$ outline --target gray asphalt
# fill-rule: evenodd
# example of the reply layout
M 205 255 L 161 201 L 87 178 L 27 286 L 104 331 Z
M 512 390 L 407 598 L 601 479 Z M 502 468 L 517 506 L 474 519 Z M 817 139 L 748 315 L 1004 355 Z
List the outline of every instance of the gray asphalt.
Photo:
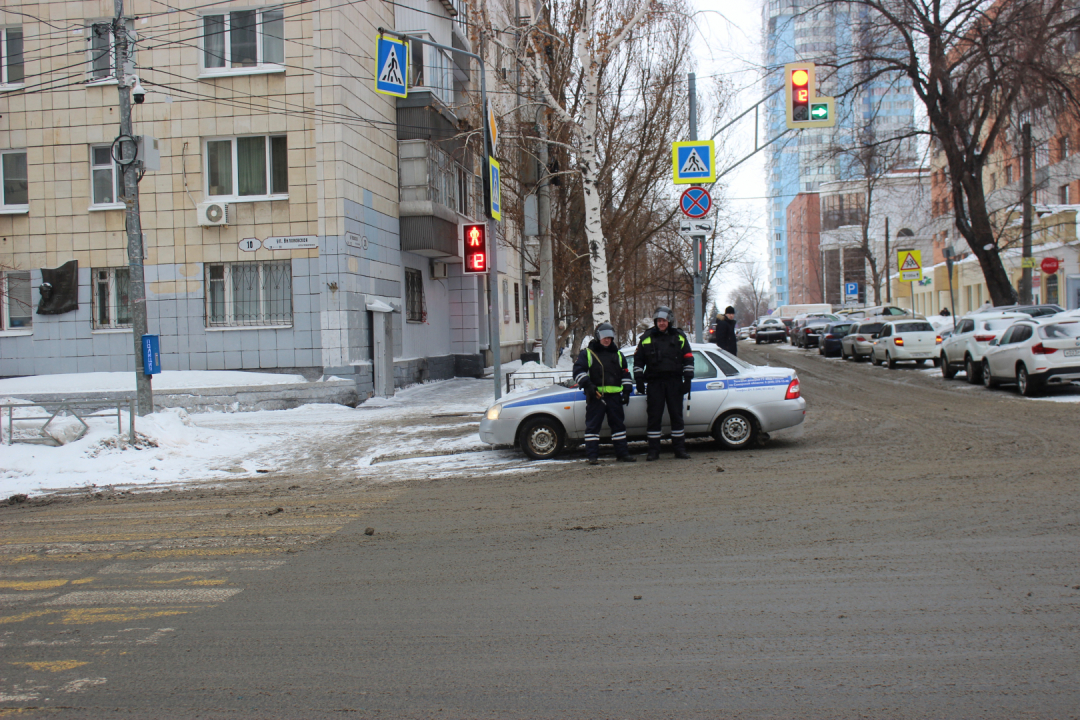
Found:
M 103 656 L 86 667 L 103 682 L 31 705 L 50 717 L 229 718 L 383 717 L 388 718 L 1080 718 L 1078 631 L 1080 588 L 1076 432 L 1079 404 L 1025 400 L 1008 390 L 988 391 L 912 368 L 894 371 L 743 344 L 745 357 L 797 367 L 810 408 L 802 437 L 779 437 L 763 448 L 733 454 L 696 442 L 692 460 L 614 465 L 559 464 L 542 473 L 409 482 L 385 502 L 373 503 L 340 530 L 290 555 L 277 569 L 243 576 L 243 591 L 208 610 L 168 618 L 168 632 L 157 640 Z

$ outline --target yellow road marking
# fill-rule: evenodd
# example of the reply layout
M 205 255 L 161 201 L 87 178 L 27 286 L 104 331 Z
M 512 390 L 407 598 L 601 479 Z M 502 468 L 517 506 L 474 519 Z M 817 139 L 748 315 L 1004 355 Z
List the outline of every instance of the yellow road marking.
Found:
M 65 579 L 52 579 L 48 580 L 28 581 L 0 581 L 0 588 L 6 589 L 26 591 L 49 589 L 64 586 L 68 581 Z
M 108 622 L 113 623 L 124 623 L 153 618 L 186 614 L 198 609 L 204 609 L 214 606 L 191 606 L 184 608 L 177 607 L 169 609 L 131 608 L 96 608 L 74 609 L 65 612 L 61 621 L 64 625 L 81 625 Z
M 57 612 L 54 610 L 37 610 L 26 612 L 11 616 L 0 617 L 0 624 L 5 624 L 21 622 Z
M 36 671 L 59 672 L 73 669 L 88 664 L 88 661 L 67 660 L 62 661 L 21 662 L 12 662 L 11 665 L 20 665 L 28 667 Z

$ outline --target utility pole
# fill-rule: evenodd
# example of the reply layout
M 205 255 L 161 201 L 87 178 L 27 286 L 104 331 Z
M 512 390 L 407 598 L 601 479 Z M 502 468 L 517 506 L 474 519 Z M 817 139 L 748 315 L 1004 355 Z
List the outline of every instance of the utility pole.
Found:
M 124 186 L 125 220 L 127 235 L 135 360 L 137 411 L 139 416 L 149 415 L 154 409 L 152 376 L 145 373 L 143 339 L 148 331 L 143 259 L 144 252 L 141 228 L 138 185 L 137 146 L 133 132 L 130 90 L 129 82 L 134 75 L 134 68 L 129 56 L 129 41 L 122 0 L 115 0 L 116 17 L 113 26 L 116 54 L 116 75 L 118 82 L 120 113 L 120 134 L 113 146 L 113 157 L 122 167 Z M 119 148 L 120 158 L 115 157 Z
M 1032 227 L 1033 221 L 1032 194 L 1033 190 L 1032 175 L 1032 167 L 1031 126 L 1029 122 L 1025 122 L 1022 126 L 1022 187 L 1023 199 L 1022 222 L 1022 269 L 1019 292 L 1019 303 L 1029 305 L 1032 301 L 1032 269 L 1031 265 L 1032 251 Z
M 885 259 L 885 273 L 886 295 L 886 304 L 891 304 L 892 300 L 891 295 L 891 291 L 890 268 L 891 264 L 890 259 L 890 243 L 889 218 L 885 217 L 885 243 L 884 247 Z M 880 297 L 877 299 L 880 301 Z
M 537 111 L 537 125 L 539 138 L 538 157 L 540 185 L 539 183 L 537 208 L 540 251 L 540 294 L 542 356 L 543 364 L 548 367 L 555 367 L 557 360 L 557 346 L 554 299 L 553 254 L 551 231 L 551 208 L 548 147 L 546 140 L 546 122 L 544 109 L 540 107 Z
M 703 342 L 704 306 L 702 296 L 702 284 L 703 280 L 705 235 L 692 235 L 691 240 L 693 259 L 693 277 L 695 342 L 699 343 Z M 698 139 L 697 134 L 696 115 L 697 111 L 696 92 L 696 75 L 692 71 L 688 76 L 689 108 L 689 140 L 694 141 Z

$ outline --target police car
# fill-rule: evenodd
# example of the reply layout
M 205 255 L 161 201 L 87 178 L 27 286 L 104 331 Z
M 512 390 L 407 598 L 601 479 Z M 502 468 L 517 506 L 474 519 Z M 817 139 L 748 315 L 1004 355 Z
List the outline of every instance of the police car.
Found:
M 762 434 L 800 425 L 805 418 L 806 402 L 801 396 L 799 380 L 793 369 L 750 365 L 713 345 L 691 344 L 696 368 L 690 396 L 685 398 L 684 419 L 687 437 L 711 436 L 730 450 L 749 447 Z M 569 444 L 577 444 L 584 438 L 586 397 L 571 381 L 505 399 L 487 410 L 480 426 L 480 440 L 493 445 L 518 445 L 530 457 L 537 460 L 554 458 Z M 628 440 L 646 439 L 646 399 L 635 391 L 625 412 Z M 621 349 L 632 369 L 634 347 Z M 602 439 L 611 440 L 606 420 L 600 434 Z M 665 413 L 664 434 L 670 430 Z

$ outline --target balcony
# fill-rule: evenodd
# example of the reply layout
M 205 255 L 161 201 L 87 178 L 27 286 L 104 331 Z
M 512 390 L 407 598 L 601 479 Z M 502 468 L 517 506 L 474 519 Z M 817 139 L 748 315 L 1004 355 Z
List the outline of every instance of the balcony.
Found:
M 483 192 L 482 179 L 466 166 L 471 160 L 470 154 L 463 157 L 464 162 L 458 161 L 438 144 L 426 139 L 399 140 L 399 212 L 402 250 L 429 257 L 458 257 L 458 224 L 483 217 Z

